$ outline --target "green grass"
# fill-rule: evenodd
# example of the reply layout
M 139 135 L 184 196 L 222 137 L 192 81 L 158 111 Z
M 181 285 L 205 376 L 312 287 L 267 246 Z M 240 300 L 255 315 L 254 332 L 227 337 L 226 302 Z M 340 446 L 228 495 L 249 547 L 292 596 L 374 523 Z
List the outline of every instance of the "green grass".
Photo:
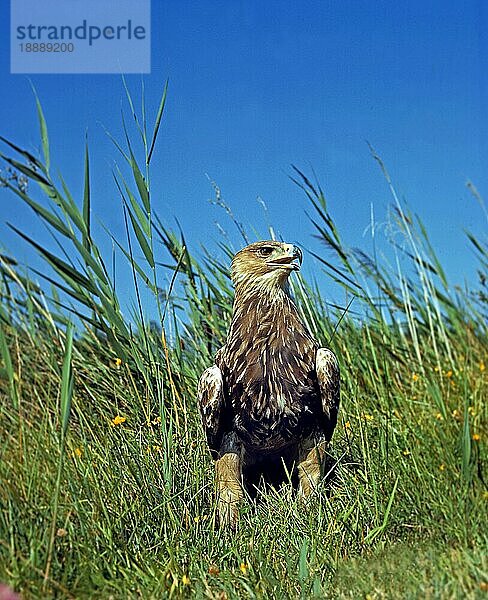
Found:
M 318 283 L 294 280 L 294 294 L 313 333 L 339 355 L 343 387 L 340 418 L 330 451 L 330 474 L 307 509 L 288 488 L 264 494 L 258 504 L 244 503 L 237 533 L 215 527 L 212 463 L 204 442 L 195 402 L 196 380 L 224 339 L 231 315 L 232 292 L 227 274 L 229 263 L 204 250 L 200 255 L 190 252 L 182 234 L 170 231 L 153 211 L 149 171 L 166 99 L 165 88 L 153 127 L 137 117 L 127 91 L 136 133 L 132 138 L 124 122 L 125 143 L 113 139 L 125 162 L 114 174 L 126 223 L 126 235 L 114 239 L 118 260 L 126 260 L 133 270 L 133 313 L 124 316 L 112 267 L 113 257 L 104 257 L 92 235 L 89 145 L 84 159 L 84 190 L 71 195 L 64 181 L 51 177 L 50 143 L 41 105 L 37 103 L 42 141 L 42 160 L 6 140 L 2 156 L 12 170 L 1 178 L 4 186 L 35 211 L 61 242 L 46 249 L 13 224 L 47 263 L 40 273 L 25 270 L 6 254 L 0 256 L 0 579 L 28 598 L 151 598 L 195 596 L 213 598 L 482 598 L 488 589 L 486 457 L 486 350 L 487 346 L 486 241 L 467 236 L 478 260 L 479 288 L 466 290 L 451 286 L 430 243 L 425 226 L 399 202 L 385 167 L 373 151 L 393 194 L 389 244 L 375 239 L 373 255 L 346 246 L 330 213 L 322 190 L 297 169 L 293 175 L 312 209 L 311 230 L 323 243 L 316 279 L 332 278 L 345 289 L 346 304 L 354 298 L 349 312 L 326 304 Z M 162 327 L 150 325 L 147 315 L 156 315 Z M 160 265 L 162 247 L 168 253 L 167 265 Z M 228 257 L 232 250 L 222 242 L 222 253 Z M 79 208 L 73 197 L 83 198 Z

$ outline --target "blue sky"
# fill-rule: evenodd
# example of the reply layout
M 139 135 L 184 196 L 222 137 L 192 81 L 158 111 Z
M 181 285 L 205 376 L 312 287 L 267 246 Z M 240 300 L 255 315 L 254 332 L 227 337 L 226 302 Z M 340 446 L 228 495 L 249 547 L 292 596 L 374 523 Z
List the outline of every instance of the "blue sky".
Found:
M 487 220 L 465 186 L 469 178 L 485 198 L 488 194 L 488 83 L 487 5 L 483 0 L 462 2 L 320 1 L 167 1 L 152 0 L 152 73 L 144 77 L 149 114 L 155 113 L 163 84 L 169 77 L 169 97 L 152 170 L 153 201 L 160 216 L 171 226 L 177 217 L 193 250 L 201 243 L 216 251 L 220 235 L 215 221 L 227 228 L 237 249 L 241 241 L 222 211 L 208 201 L 214 196 L 206 174 L 217 182 L 238 219 L 265 235 L 269 223 L 285 239 L 320 251 L 304 211 L 310 209 L 302 193 L 289 181 L 290 163 L 310 172 L 313 167 L 327 195 L 329 207 L 347 243 L 369 250 L 372 242 L 364 232 L 369 223 L 372 204 L 378 221 L 384 222 L 391 199 L 384 179 L 365 142 L 370 141 L 386 164 L 399 193 L 422 218 L 452 282 L 474 281 L 473 256 L 463 238 L 462 227 L 486 236 Z M 84 136 L 88 132 L 92 155 L 93 217 L 123 237 L 122 209 L 110 172 L 118 154 L 103 129 L 122 139 L 120 107 L 125 104 L 123 86 L 119 75 L 32 75 L 31 79 L 37 90 L 49 125 L 52 160 L 79 199 L 82 195 Z M 0 134 L 31 150 L 39 148 L 35 106 L 27 76 L 9 74 L 8 3 L 2 2 L 0 20 Z M 25 262 L 34 261 L 30 250 L 6 229 L 7 219 L 38 239 L 48 240 L 34 217 L 12 197 L 0 190 L 0 243 Z M 126 76 L 133 95 L 138 98 L 141 76 Z M 258 199 L 266 203 L 266 216 Z M 310 258 L 308 274 L 314 271 Z M 101 244 L 108 251 L 108 239 Z

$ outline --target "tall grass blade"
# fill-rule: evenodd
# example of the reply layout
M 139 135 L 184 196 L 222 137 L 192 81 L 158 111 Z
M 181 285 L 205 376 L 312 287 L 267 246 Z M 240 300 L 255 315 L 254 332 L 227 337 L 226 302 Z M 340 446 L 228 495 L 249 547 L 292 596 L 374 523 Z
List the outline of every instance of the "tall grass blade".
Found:
M 151 236 L 151 230 L 150 221 L 133 194 L 127 184 L 120 171 L 118 169 L 117 177 L 114 173 L 114 180 L 121 196 L 125 204 L 127 205 L 126 194 L 130 202 L 130 205 L 143 231 L 148 238 Z M 118 179 L 120 179 L 124 187 L 123 191 Z
M 21 148 L 9 140 L 4 137 L 0 135 L 0 141 L 4 142 L 7 145 L 18 153 L 26 159 L 29 164 L 42 171 L 47 176 L 46 166 L 45 168 L 44 164 L 31 153 Z
M 167 93 L 168 85 L 168 80 L 167 80 L 164 87 L 156 118 L 154 127 L 150 146 L 149 151 L 147 158 L 147 164 L 149 165 L 154 150 L 157 137 L 166 102 Z
M 85 230 L 83 233 L 83 245 L 86 251 L 90 253 L 91 243 L 91 201 L 90 178 L 90 173 L 89 154 L 88 143 L 86 140 L 85 149 L 85 159 L 84 182 L 83 205 L 83 219 L 85 226 Z
M 150 214 L 151 208 L 150 204 L 149 193 L 146 182 L 132 153 L 131 151 L 130 159 L 130 163 L 133 173 L 137 188 L 144 207 L 148 215 Z
M 71 410 L 74 385 L 74 378 L 71 361 L 72 357 L 73 341 L 73 325 L 70 323 L 67 328 L 66 332 L 65 347 L 62 370 L 61 383 L 61 414 L 62 434 L 63 438 L 66 436 Z
M 470 426 L 469 414 L 466 406 L 464 413 L 463 425 L 461 439 L 462 472 L 463 476 L 468 483 L 471 479 L 471 460 L 472 450 Z
M 399 480 L 399 476 L 397 476 L 391 493 L 389 499 L 383 518 L 382 524 L 379 526 L 371 530 L 365 538 L 365 543 L 371 543 L 381 534 L 386 530 L 388 523 L 394 499 L 398 485 Z
M 147 241 L 146 237 L 139 224 L 137 220 L 128 206 L 125 207 L 129 215 L 132 226 L 138 241 L 139 245 L 143 252 L 146 259 L 150 266 L 150 267 L 154 269 L 155 265 L 153 254 L 150 246 Z
M 13 168 L 18 170 L 28 178 L 40 184 L 48 186 L 50 185 L 48 180 L 44 176 L 40 174 L 33 168 L 29 167 L 18 161 L 0 152 L 0 157 L 13 167 Z
M 42 218 L 64 236 L 69 238 L 71 235 L 70 231 L 57 215 L 53 212 L 48 210 L 31 198 L 8 181 L 1 178 L 0 179 L 3 185 L 12 191 L 31 207 L 33 211 Z
M 11 358 L 10 352 L 4 330 L 2 325 L 0 323 L 0 352 L 4 366 L 6 377 L 7 375 L 9 386 L 10 396 L 12 403 L 13 410 L 18 410 L 19 402 L 16 379 Z
M 50 152 L 49 143 L 48 130 L 41 104 L 36 91 L 34 87 L 32 86 L 33 91 L 35 96 L 38 119 L 44 160 L 45 167 L 48 173 L 50 169 Z
M 51 529 L 47 554 L 47 558 L 44 576 L 44 587 L 46 587 L 49 577 L 52 559 L 58 513 L 59 498 L 66 444 L 66 435 L 70 417 L 72 400 L 74 385 L 74 379 L 71 362 L 73 343 L 73 327 L 70 322 L 66 331 L 64 356 L 63 361 L 61 380 L 61 397 L 60 401 L 61 413 L 61 429 L 59 453 L 57 476 L 53 497 L 53 503 Z
M 74 281 L 94 295 L 98 296 L 99 292 L 91 280 L 72 266 L 44 248 L 27 235 L 22 232 L 12 225 L 8 223 L 6 224 L 21 237 L 35 248 L 46 261 L 53 267 L 56 272 L 71 282 Z

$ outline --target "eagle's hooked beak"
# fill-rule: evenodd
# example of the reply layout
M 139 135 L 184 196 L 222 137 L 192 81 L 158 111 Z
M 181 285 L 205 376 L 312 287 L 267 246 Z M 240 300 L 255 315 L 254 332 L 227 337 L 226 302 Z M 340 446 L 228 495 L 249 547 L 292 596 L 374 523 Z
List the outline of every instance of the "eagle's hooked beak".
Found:
M 276 258 L 268 263 L 270 266 L 277 267 L 285 267 L 291 270 L 299 271 L 302 263 L 303 257 L 302 251 L 299 247 L 295 245 L 290 244 L 285 246 L 286 255 L 285 253 L 281 258 Z M 292 262 L 298 259 L 298 262 Z
M 299 246 L 294 245 L 293 248 L 293 258 L 298 260 L 299 266 L 298 264 L 298 269 L 300 268 L 303 260 L 303 255 L 302 251 Z

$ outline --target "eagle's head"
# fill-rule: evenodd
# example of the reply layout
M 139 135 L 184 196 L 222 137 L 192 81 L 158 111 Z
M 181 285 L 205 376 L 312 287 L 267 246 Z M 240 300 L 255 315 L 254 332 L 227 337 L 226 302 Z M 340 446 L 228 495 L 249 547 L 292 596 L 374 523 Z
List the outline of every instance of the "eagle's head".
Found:
M 234 257 L 232 263 L 232 280 L 236 289 L 243 288 L 250 290 L 277 290 L 286 287 L 287 281 L 291 271 L 299 271 L 302 260 L 302 250 L 295 245 L 271 240 L 253 243 L 239 251 Z

